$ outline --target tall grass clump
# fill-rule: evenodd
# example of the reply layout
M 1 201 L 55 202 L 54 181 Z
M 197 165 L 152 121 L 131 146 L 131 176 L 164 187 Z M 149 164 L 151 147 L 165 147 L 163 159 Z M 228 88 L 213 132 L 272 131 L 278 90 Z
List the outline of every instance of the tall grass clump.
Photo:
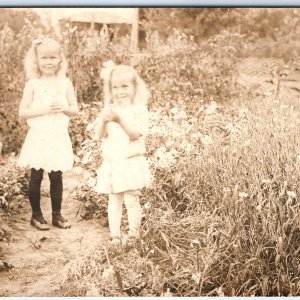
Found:
M 143 226 L 140 245 L 134 250 L 112 258 L 109 264 L 105 259 L 97 268 L 109 268 L 114 271 L 110 280 L 115 282 L 115 287 L 110 290 L 109 295 L 120 295 L 120 287 L 118 278 L 123 280 L 122 291 L 135 286 L 139 295 L 159 295 L 168 291 L 174 295 L 197 296 L 211 296 L 216 295 L 239 296 L 262 295 L 266 296 L 299 295 L 298 275 L 299 255 L 299 208 L 298 197 L 299 165 L 298 148 L 299 108 L 292 105 L 286 105 L 266 98 L 264 99 L 252 99 L 248 102 L 236 101 L 228 105 L 221 105 L 214 102 L 204 105 L 192 115 L 175 107 L 167 111 L 160 109 L 151 111 L 151 127 L 147 142 L 149 157 L 154 177 L 152 186 L 142 192 L 142 201 L 144 212 Z M 66 283 L 70 290 L 77 290 L 80 295 L 88 294 L 92 290 L 84 286 L 86 280 L 76 281 L 73 276 L 105 256 L 102 248 L 102 254 L 89 253 L 82 263 L 74 262 L 66 273 Z M 108 294 L 103 289 L 103 270 L 92 274 L 93 267 L 86 275 L 89 283 L 92 279 L 98 295 Z M 145 269 L 141 270 L 139 266 L 142 260 Z M 126 265 L 126 271 L 119 265 Z M 148 283 L 141 286 L 140 281 Z

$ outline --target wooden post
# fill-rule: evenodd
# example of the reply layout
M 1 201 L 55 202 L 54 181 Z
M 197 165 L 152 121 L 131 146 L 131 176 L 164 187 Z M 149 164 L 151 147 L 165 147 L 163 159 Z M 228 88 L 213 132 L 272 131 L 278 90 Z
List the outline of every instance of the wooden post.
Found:
M 131 61 L 131 65 L 134 66 L 135 64 L 135 55 L 138 51 L 138 32 L 139 14 L 139 10 L 137 7 L 135 10 L 134 18 L 132 22 L 131 39 L 130 47 Z

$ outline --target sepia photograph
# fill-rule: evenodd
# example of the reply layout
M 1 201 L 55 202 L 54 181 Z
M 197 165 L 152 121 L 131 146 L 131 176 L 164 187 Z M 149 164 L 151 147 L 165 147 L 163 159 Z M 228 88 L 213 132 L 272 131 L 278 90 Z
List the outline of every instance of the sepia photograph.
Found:
M 0 7 L 0 53 L 1 57 L 0 82 L 0 297 L 120 297 L 207 297 L 300 296 L 300 8 L 241 7 Z

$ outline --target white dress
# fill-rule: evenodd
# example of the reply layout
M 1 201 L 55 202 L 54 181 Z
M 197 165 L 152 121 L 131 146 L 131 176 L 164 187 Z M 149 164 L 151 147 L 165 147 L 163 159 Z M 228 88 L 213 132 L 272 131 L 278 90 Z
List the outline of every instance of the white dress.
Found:
M 38 169 L 42 169 L 47 172 L 56 171 L 65 171 L 71 169 L 73 165 L 73 156 L 72 145 L 68 131 L 69 117 L 63 113 L 55 113 L 27 119 L 27 122 L 29 129 L 19 156 L 18 165 L 22 167 L 28 167 Z M 54 90 L 49 88 L 41 79 L 33 79 L 33 100 L 31 106 L 33 108 L 40 108 L 49 107 L 52 101 L 60 101 L 64 105 L 68 105 L 67 96 L 67 91 L 69 83 L 69 78 L 62 78 L 57 80 L 57 84 Z
M 107 125 L 107 132 L 108 136 L 102 140 L 101 146 L 103 161 L 97 172 L 97 182 L 95 190 L 100 193 L 116 193 L 143 188 L 149 186 L 150 182 L 150 176 L 149 165 L 144 155 L 146 151 L 144 139 L 148 129 L 148 111 L 146 105 L 135 105 L 122 109 L 122 118 L 140 130 L 143 135 L 137 140 L 131 141 L 120 125 L 115 122 L 109 122 Z

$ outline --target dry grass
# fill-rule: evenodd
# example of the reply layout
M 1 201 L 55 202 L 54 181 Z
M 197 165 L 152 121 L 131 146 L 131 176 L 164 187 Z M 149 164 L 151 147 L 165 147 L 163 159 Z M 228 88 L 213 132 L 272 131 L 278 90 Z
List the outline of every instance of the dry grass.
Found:
M 122 290 L 130 294 L 133 289 L 136 295 L 160 295 L 168 291 L 174 295 L 194 296 L 235 295 L 239 296 L 262 295 L 266 296 L 299 295 L 299 220 L 299 142 L 299 129 L 300 115 L 298 107 L 277 102 L 270 98 L 264 98 L 245 103 L 241 101 L 226 107 L 209 104 L 192 116 L 187 116 L 179 110 L 172 110 L 166 114 L 158 110 L 152 114 L 152 127 L 148 141 L 149 156 L 155 179 L 151 188 L 143 192 L 144 216 L 141 245 L 136 249 L 102 262 L 97 265 L 97 252 L 90 254 L 79 262 L 73 262 L 66 273 L 66 283 L 73 292 L 76 285 L 81 294 L 121 295 L 117 273 L 123 282 Z M 104 278 L 108 273 L 111 277 L 109 286 Z M 100 244 L 99 250 L 104 255 Z

